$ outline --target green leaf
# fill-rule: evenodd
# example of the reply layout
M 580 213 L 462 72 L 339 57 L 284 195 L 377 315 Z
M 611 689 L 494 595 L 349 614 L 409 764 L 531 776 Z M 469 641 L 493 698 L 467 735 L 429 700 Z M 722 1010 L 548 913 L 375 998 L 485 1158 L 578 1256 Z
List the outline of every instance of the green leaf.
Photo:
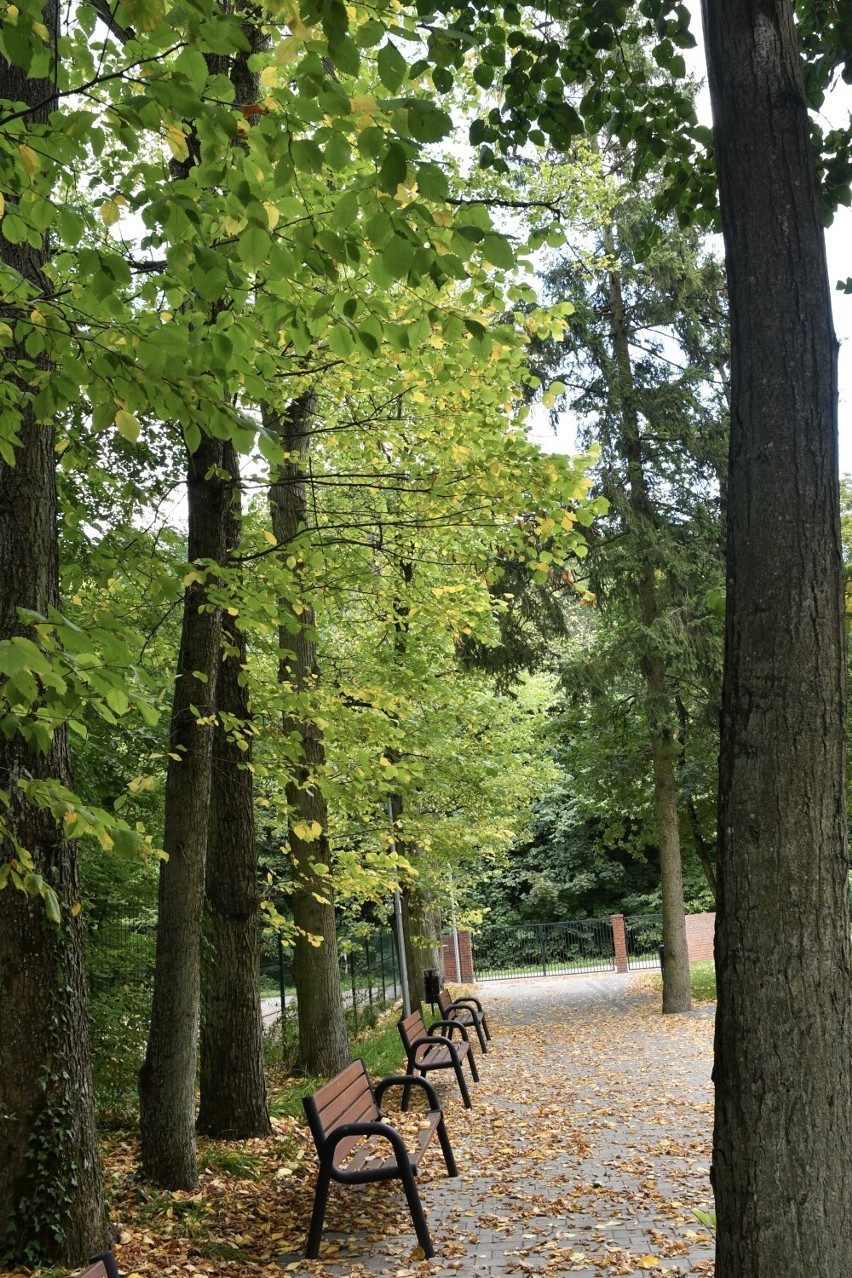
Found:
M 165 19 L 167 11 L 166 0 L 122 0 L 118 11 L 127 24 L 140 31 L 153 31 Z
M 269 233 L 261 227 L 254 225 L 249 225 L 242 233 L 239 240 L 238 253 L 241 260 L 249 270 L 257 270 L 267 262 L 271 244 L 271 239 Z
M 377 58 L 377 67 L 380 80 L 390 92 L 395 93 L 403 82 L 407 73 L 407 62 L 392 41 L 390 41 L 380 49 Z
M 484 237 L 482 244 L 483 257 L 496 267 L 512 271 L 515 265 L 515 255 L 509 242 L 503 235 L 489 234 Z
M 430 163 L 418 165 L 417 174 L 417 183 L 421 195 L 428 200 L 445 201 L 449 196 L 449 184 L 445 173 L 438 165 Z
M 388 149 L 378 174 L 378 182 L 380 189 L 391 194 L 395 194 L 399 186 L 406 181 L 407 173 L 407 158 L 404 148 L 398 143 L 394 142 Z
M 61 920 L 61 912 L 59 900 L 54 890 L 46 884 L 43 889 L 43 898 L 45 906 L 45 912 L 47 917 L 50 922 L 58 925 Z
M 12 212 L 7 212 L 0 222 L 0 228 L 6 241 L 11 244 L 20 244 L 26 242 L 28 231 L 26 223 L 16 214 Z

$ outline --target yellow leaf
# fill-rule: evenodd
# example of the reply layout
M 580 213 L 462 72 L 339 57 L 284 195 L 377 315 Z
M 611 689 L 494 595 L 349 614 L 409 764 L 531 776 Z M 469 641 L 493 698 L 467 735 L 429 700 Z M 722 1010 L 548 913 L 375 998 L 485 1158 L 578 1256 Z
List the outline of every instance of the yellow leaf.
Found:
M 78 818 L 78 813 L 70 811 L 63 814 L 63 820 L 64 824 L 69 826 L 75 823 Z
M 71 906 L 71 914 L 73 918 L 80 914 L 81 910 L 81 903 L 78 901 Z
M 293 36 L 303 41 L 312 38 L 312 29 L 307 26 L 303 21 L 300 16 L 295 16 L 287 20 L 287 24 Z
M 637 1263 L 639 1268 L 648 1269 L 653 1268 L 661 1263 L 659 1257 L 649 1254 L 645 1254 L 638 1258 Z
M 5 208 L 5 200 L 2 192 L 0 192 L 0 218 L 2 218 Z
M 299 51 L 304 46 L 304 41 L 296 36 L 291 35 L 278 43 L 275 49 L 275 61 L 280 66 L 284 66 L 288 65 L 294 61 L 298 55 Z
M 274 203 L 267 201 L 263 203 L 267 214 L 268 225 L 270 230 L 274 230 L 280 218 L 280 211 Z
M 99 212 L 104 225 L 108 227 L 118 222 L 120 215 L 119 207 L 115 200 L 110 199 L 104 202 L 101 206 Z
M 19 144 L 19 151 L 22 167 L 31 179 L 40 167 L 40 161 L 38 156 L 34 150 L 26 144 Z
M 269 89 L 275 86 L 278 82 L 278 72 L 276 66 L 271 65 L 264 68 L 260 73 L 259 82 L 260 86 L 264 89 Z
M 134 414 L 125 409 L 118 409 L 115 415 L 115 425 L 121 435 L 130 442 L 135 442 L 139 435 L 141 427 L 139 422 Z
M 363 94 L 357 95 L 350 100 L 350 109 L 355 114 L 363 114 L 370 115 L 375 114 L 378 108 L 375 98 L 370 95 Z
M 165 130 L 166 140 L 168 146 L 174 158 L 180 161 L 186 161 L 189 157 L 189 153 L 187 139 L 182 129 L 177 125 L 168 125 Z
M 46 25 L 41 22 L 33 22 L 32 27 L 33 33 L 39 37 L 43 42 L 48 42 L 50 38 L 50 33 Z
M 275 546 L 278 544 L 275 535 L 269 530 L 264 530 L 263 536 L 265 541 L 271 546 Z

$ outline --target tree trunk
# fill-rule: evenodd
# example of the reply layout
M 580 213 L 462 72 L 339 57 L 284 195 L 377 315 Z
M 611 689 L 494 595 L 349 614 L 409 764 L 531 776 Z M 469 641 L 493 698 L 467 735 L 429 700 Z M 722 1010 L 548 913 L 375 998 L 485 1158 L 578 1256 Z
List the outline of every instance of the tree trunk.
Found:
M 732 335 L 732 427 L 728 505 L 728 585 L 721 739 L 717 937 L 716 1105 L 713 1170 L 718 1215 L 717 1278 L 763 1278 L 783 1274 L 830 1278 L 852 1273 L 852 978 L 847 883 L 844 744 L 845 656 L 838 498 L 836 345 L 832 324 L 818 185 L 810 143 L 792 4 L 785 0 L 705 0 L 704 15 L 729 286 Z
M 201 1042 L 200 1103 L 196 1131 L 225 1140 L 268 1135 L 271 1131 L 267 1105 L 264 1069 L 263 1030 L 259 993 L 260 905 L 251 764 L 253 732 L 246 678 L 246 640 L 234 617 L 223 616 L 223 649 L 218 678 L 218 705 L 220 716 L 213 743 L 211 803 L 206 881 L 210 936 L 202 972 L 203 994 Z M 226 444 L 222 463 L 234 478 L 233 502 L 227 514 L 226 551 L 231 556 L 239 545 L 241 523 L 239 461 L 233 445 Z M 225 716 L 234 725 L 226 732 L 221 720 Z
M 641 620 L 645 632 L 640 660 L 646 688 L 646 709 L 653 765 L 654 806 L 660 854 L 664 957 L 663 976 L 663 1013 L 687 1012 L 691 1006 L 690 968 L 686 934 L 675 763 L 675 736 L 672 725 L 673 709 L 667 683 L 665 659 L 654 649 L 657 641 L 652 631 L 660 615 L 656 582 L 657 565 L 652 552 L 653 522 L 645 475 L 639 419 L 634 400 L 634 389 L 627 320 L 618 271 L 609 271 L 609 293 L 617 407 L 620 419 L 622 451 L 627 465 L 629 518 L 640 567 L 636 584 Z M 603 235 L 606 252 L 614 257 L 616 252 L 612 227 L 606 226 Z
M 323 735 L 304 700 L 319 678 L 312 609 L 302 603 L 297 616 L 290 601 L 282 600 L 279 607 L 290 623 L 280 627 L 281 661 L 279 679 L 286 694 L 303 704 L 298 712 L 284 714 L 284 734 L 300 744 L 300 757 L 285 788 L 289 811 L 289 843 L 293 880 L 291 905 L 296 932 L 294 947 L 293 978 L 296 991 L 299 1034 L 298 1067 L 306 1073 L 323 1078 L 337 1073 L 350 1062 L 341 986 L 331 879 L 315 870 L 317 863 L 330 868 L 327 804 L 319 781 L 325 762 Z M 307 505 L 303 464 L 309 452 L 314 407 L 312 395 L 306 394 L 277 419 L 266 413 L 266 425 L 275 430 L 291 459 L 281 465 L 270 491 L 272 527 L 282 555 L 300 557 L 300 535 L 306 527 Z
M 165 804 L 164 848 L 169 858 L 160 865 L 157 940 L 152 1015 L 146 1055 L 139 1077 L 142 1171 L 155 1183 L 169 1189 L 192 1189 L 198 1185 L 195 1136 L 195 1096 L 200 997 L 200 952 L 213 740 L 215 731 L 216 691 L 221 649 L 221 609 L 207 607 L 205 583 L 195 579 L 186 587 L 181 640 L 172 710 Z M 223 562 L 225 525 L 231 489 L 217 474 L 223 463 L 223 442 L 205 437 L 189 460 L 188 487 L 189 561 Z
M 32 869 L 56 893 L 62 913 L 59 925 L 49 924 L 41 896 L 25 894 L 10 880 L 0 894 L 0 1196 L 0 1263 L 76 1265 L 107 1244 L 107 1225 L 94 1116 L 87 999 L 80 918 L 71 913 L 79 898 L 76 848 L 49 814 L 28 804 L 18 786 L 18 780 L 51 778 L 68 787 L 71 782 L 66 730 L 58 726 L 46 755 L 27 745 L 22 737 L 0 735 L 0 776 L 9 801 L 0 802 L 0 864 L 19 861 L 19 847 L 32 857 Z M 14 466 L 0 461 L 0 641 L 32 633 L 18 620 L 18 607 L 44 614 L 59 605 L 57 507 L 54 431 L 52 425 L 36 423 L 20 385 L 20 440 Z M 2 94 L 12 101 L 34 104 L 28 122 L 42 126 L 56 105 L 55 66 L 50 79 L 28 80 L 23 70 L 0 59 Z M 36 293 L 48 293 L 44 270 L 50 247 L 13 246 L 0 237 L 0 261 L 20 273 Z M 58 8 L 50 3 L 42 12 L 54 48 L 58 35 Z M 6 364 L 33 362 L 21 349 L 5 351 Z

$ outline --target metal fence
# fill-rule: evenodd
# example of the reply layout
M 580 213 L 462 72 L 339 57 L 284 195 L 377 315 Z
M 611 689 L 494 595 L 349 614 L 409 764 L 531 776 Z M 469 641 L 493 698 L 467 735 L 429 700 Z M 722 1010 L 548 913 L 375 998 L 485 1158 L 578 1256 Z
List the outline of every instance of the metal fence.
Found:
M 377 930 L 361 936 L 338 935 L 341 982 L 345 1006 L 352 1010 L 356 1023 L 360 1013 L 369 1008 L 381 1009 L 401 996 L 400 973 L 393 936 L 390 930 Z M 267 934 L 262 947 L 261 964 L 261 993 L 265 1020 L 271 1020 L 295 1010 L 295 989 L 292 976 L 292 951 L 282 943 L 279 937 Z
M 662 915 L 648 915 L 646 916 L 629 916 L 625 918 L 625 927 L 628 963 L 629 970 L 660 967 L 660 947 L 662 943 Z
M 124 988 L 151 992 L 153 985 L 157 927 L 152 923 L 112 918 L 91 923 L 85 930 L 86 969 L 91 997 L 106 998 Z M 402 994 L 395 943 L 391 931 L 378 929 L 359 936 L 339 935 L 338 942 L 344 1003 L 357 1016 L 367 1008 L 387 1006 Z M 261 939 L 260 990 L 265 1020 L 270 1021 L 295 1009 L 295 991 L 292 978 L 292 953 L 274 932 L 264 932 Z
M 523 976 L 543 976 L 586 971 L 615 971 L 616 963 L 611 920 L 607 919 L 587 919 L 553 923 L 529 924 L 483 929 L 474 936 L 474 967 L 476 980 L 488 980 Z

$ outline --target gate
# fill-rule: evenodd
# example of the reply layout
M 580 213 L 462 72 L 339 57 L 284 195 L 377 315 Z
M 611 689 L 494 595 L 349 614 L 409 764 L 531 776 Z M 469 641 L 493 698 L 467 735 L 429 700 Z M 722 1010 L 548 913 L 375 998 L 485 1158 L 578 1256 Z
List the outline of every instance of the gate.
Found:
M 660 948 L 662 941 L 662 915 L 644 915 L 625 917 L 626 944 L 629 970 L 644 968 L 660 968 Z
M 474 936 L 474 957 L 475 979 L 479 981 L 525 976 L 534 977 L 590 971 L 602 972 L 616 970 L 612 925 L 609 919 L 586 919 L 551 923 L 485 928 Z

